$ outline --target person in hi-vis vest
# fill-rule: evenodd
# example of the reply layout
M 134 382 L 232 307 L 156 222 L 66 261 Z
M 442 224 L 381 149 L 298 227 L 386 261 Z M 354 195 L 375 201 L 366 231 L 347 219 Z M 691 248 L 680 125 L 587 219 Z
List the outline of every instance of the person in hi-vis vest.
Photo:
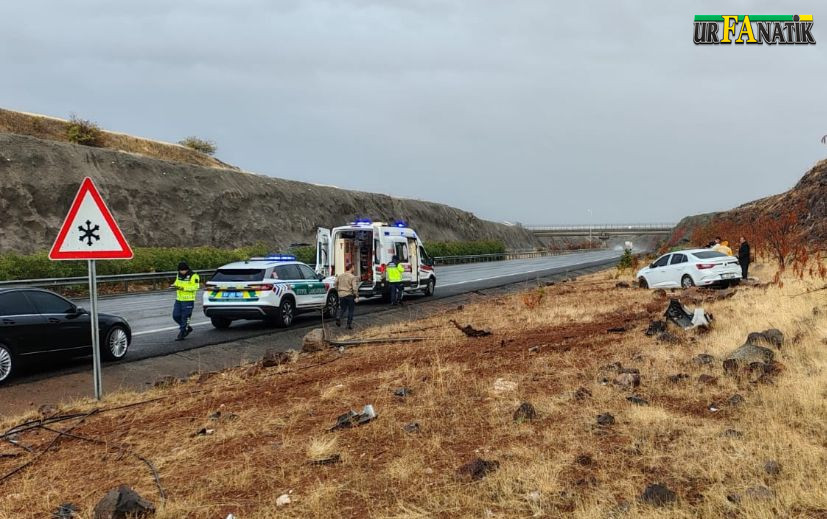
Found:
M 197 292 L 200 286 L 200 279 L 199 275 L 191 270 L 186 262 L 183 261 L 178 264 L 178 275 L 171 288 L 176 290 L 176 299 L 173 312 L 173 319 L 179 326 L 179 333 L 175 341 L 181 341 L 194 330 L 190 325 L 190 321 L 193 311 Z

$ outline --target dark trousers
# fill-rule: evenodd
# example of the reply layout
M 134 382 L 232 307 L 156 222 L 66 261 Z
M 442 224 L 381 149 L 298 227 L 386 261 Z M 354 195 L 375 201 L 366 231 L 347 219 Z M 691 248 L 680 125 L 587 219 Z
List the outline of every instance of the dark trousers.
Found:
M 179 332 L 182 336 L 186 331 L 187 326 L 189 326 L 190 319 L 192 315 L 194 307 L 194 301 L 176 301 L 173 310 L 173 319 L 179 326 Z
M 349 326 L 352 324 L 355 306 L 355 296 L 346 296 L 339 299 L 339 309 L 338 320 L 341 321 L 347 312 L 347 325 Z
M 401 282 L 391 282 L 390 285 L 390 298 L 391 304 L 398 304 L 402 302 L 403 287 Z
M 744 280 L 748 279 L 748 273 L 749 263 L 748 261 L 746 262 L 741 262 L 742 278 Z

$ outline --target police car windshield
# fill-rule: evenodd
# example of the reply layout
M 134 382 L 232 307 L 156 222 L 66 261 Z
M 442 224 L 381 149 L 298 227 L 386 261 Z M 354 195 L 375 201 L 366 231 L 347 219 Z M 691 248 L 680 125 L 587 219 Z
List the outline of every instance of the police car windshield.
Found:
M 265 269 L 258 269 L 253 268 L 249 269 L 219 269 L 212 278 L 211 281 L 224 282 L 239 282 L 260 281 L 264 279 Z

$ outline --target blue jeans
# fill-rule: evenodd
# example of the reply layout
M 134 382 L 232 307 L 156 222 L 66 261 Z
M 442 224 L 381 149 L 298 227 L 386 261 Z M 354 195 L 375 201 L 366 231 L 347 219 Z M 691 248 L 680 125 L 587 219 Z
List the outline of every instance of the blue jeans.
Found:
M 341 321 L 343 317 L 347 316 L 347 325 L 350 326 L 352 325 L 354 311 L 355 305 L 355 296 L 348 296 L 342 297 L 339 301 L 340 306 L 339 309 L 339 313 L 337 317 L 337 321 Z
M 194 309 L 194 301 L 176 301 L 173 310 L 173 319 L 179 326 L 179 332 L 182 336 L 185 333 Z
M 396 304 L 401 303 L 403 290 L 402 282 L 397 282 L 395 283 L 390 283 L 390 300 L 391 304 Z

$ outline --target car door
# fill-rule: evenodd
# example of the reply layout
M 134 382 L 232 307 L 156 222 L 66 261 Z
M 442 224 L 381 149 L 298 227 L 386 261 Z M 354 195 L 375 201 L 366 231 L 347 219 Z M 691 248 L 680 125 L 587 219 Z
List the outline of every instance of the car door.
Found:
M 324 283 L 318 279 L 318 276 L 312 268 L 304 264 L 298 264 L 297 266 L 307 286 L 308 292 L 308 304 L 311 304 L 315 306 L 323 306 L 326 302 L 327 290 Z
M 673 254 L 669 264 L 667 280 L 669 286 L 673 286 L 677 287 L 681 285 L 681 280 L 686 271 L 686 267 L 688 264 L 688 259 L 686 254 L 680 253 Z
M 275 269 L 279 279 L 287 282 L 290 286 L 296 298 L 296 307 L 301 308 L 313 305 L 313 296 L 310 292 L 310 286 L 307 282 L 299 269 L 297 264 L 278 265 Z
M 331 235 L 331 230 L 324 228 L 317 228 L 316 245 L 316 272 L 325 276 L 330 275 L 330 263 L 331 247 L 330 243 Z
M 666 283 L 668 272 L 669 260 L 672 254 L 667 254 L 657 259 L 650 267 L 650 270 L 647 276 L 650 287 L 662 287 Z
M 53 350 L 77 349 L 91 346 L 91 334 L 90 317 L 88 313 L 78 313 L 75 304 L 56 294 L 41 290 L 31 290 L 26 292 L 28 299 L 32 302 L 39 313 L 45 318 L 44 337 L 48 343 L 42 345 L 44 351 Z
M 28 355 L 43 350 L 42 346 L 45 342 L 44 337 L 45 319 L 37 310 L 22 290 L 13 290 L 0 293 L 0 341 L 10 347 L 19 355 Z

